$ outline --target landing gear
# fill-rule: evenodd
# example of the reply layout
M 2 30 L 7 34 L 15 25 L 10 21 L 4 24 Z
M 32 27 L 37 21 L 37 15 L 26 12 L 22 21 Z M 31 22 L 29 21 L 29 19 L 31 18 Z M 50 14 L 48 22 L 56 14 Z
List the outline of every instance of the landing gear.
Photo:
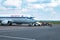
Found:
M 34 23 L 30 24 L 28 25 L 30 26 L 40 26 L 40 24 Z
M 42 23 L 34 23 L 28 25 L 30 26 L 48 26 L 52 27 L 52 24 L 44 22 Z
M 10 26 L 12 25 L 12 22 L 8 21 L 7 25 Z
M 33 24 L 33 26 L 38 26 L 35 24 Z

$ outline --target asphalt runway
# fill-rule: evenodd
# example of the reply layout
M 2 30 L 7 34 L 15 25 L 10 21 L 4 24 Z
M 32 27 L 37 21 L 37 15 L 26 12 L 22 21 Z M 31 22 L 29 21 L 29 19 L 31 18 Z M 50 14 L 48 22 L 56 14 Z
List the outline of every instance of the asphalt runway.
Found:
M 0 26 L 0 40 L 60 40 L 60 24 L 54 24 L 56 25 L 52 25 L 52 27 L 48 26 L 42 26 L 38 27 L 38 26 L 35 27 L 29 26 L 30 27 L 26 26 Z

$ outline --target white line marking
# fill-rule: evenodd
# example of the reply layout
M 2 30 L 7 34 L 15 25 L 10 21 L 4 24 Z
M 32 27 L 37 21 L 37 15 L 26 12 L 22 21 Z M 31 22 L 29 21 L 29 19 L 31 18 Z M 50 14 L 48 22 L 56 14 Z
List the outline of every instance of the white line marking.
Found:
M 15 39 L 19 39 L 30 40 L 36 40 L 36 39 L 24 38 L 18 37 L 14 37 L 10 36 L 0 35 L 0 37 L 11 38 Z

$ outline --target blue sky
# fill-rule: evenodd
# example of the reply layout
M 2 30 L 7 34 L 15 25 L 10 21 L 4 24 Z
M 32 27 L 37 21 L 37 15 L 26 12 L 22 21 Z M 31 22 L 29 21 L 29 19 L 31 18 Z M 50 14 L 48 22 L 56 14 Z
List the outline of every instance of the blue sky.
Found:
M 19 14 L 23 14 L 27 16 L 31 15 L 32 16 L 40 20 L 60 20 L 60 0 L 0 0 L 0 16 L 3 15 L 16 14 L 21 15 Z

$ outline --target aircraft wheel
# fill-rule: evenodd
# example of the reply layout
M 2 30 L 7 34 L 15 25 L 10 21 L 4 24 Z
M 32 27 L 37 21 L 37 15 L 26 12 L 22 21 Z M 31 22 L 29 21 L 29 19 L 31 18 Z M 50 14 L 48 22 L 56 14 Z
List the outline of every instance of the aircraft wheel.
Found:
M 8 21 L 7 25 L 11 26 L 12 24 L 12 22 Z
M 33 24 L 33 26 L 36 26 L 36 24 Z
M 38 26 L 41 26 L 39 23 Z

